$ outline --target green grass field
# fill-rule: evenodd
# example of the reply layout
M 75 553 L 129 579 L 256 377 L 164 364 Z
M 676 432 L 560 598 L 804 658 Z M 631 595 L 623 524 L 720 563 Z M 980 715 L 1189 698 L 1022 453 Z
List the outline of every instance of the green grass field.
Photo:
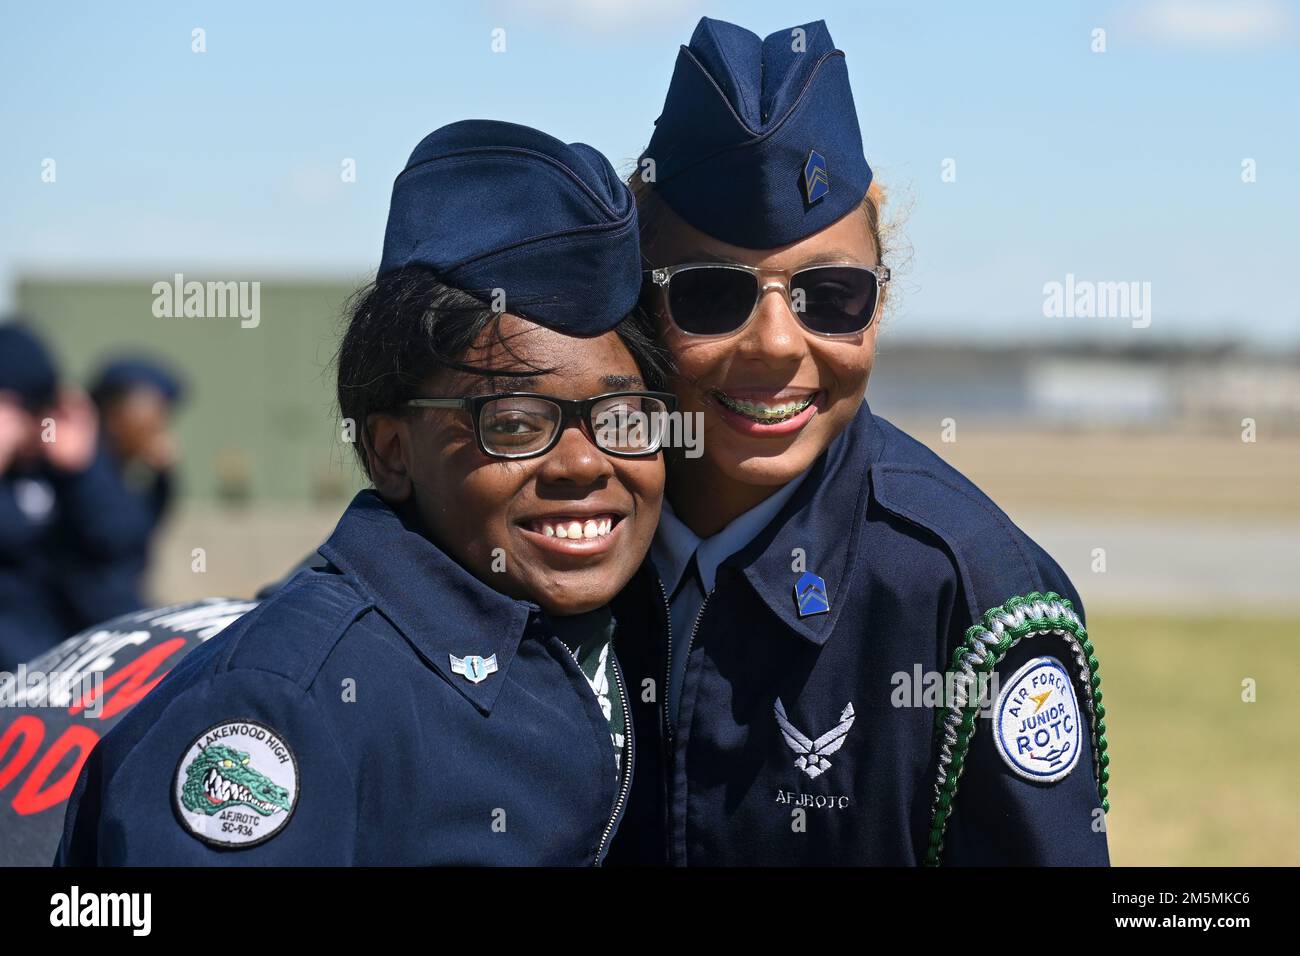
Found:
M 1295 809 L 1300 772 L 1295 736 L 1300 725 L 1299 617 L 1231 616 L 1145 617 L 1098 610 L 1090 612 L 1088 622 L 1100 662 L 1111 760 L 1109 835 L 1114 865 L 1295 865 L 1300 863 L 1300 817 Z M 1242 682 L 1249 677 L 1256 682 L 1256 702 L 1244 703 Z

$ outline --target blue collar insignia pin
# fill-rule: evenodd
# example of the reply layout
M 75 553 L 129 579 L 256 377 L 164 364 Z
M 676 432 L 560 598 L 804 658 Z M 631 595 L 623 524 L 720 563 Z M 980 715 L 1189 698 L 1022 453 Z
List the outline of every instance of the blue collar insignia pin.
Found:
M 803 171 L 804 185 L 807 201 L 811 205 L 826 196 L 829 191 L 829 180 L 826 161 L 820 153 L 814 149 L 809 152 Z
M 804 572 L 794 586 L 794 596 L 800 618 L 804 617 L 829 612 L 830 608 L 829 600 L 826 593 L 826 586 L 824 580 L 811 572 Z
M 454 655 L 449 655 L 451 668 L 453 673 L 462 675 L 473 684 L 479 683 L 498 670 L 496 655 L 494 654 L 487 658 L 475 655 L 468 655 L 463 658 L 459 658 Z

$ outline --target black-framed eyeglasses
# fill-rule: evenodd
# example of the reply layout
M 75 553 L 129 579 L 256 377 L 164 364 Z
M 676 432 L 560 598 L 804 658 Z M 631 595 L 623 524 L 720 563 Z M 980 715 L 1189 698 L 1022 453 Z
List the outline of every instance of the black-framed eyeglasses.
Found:
M 629 458 L 650 455 L 659 451 L 669 427 L 668 414 L 675 409 L 676 399 L 671 393 L 648 391 L 618 391 L 579 400 L 564 399 L 535 393 L 517 392 L 478 396 L 414 398 L 401 403 L 406 407 L 463 409 L 470 412 L 478 445 L 483 454 L 496 458 L 521 459 L 544 455 L 556 445 L 566 424 L 576 419 L 585 425 L 588 434 L 600 450 L 612 456 Z
M 852 264 L 822 264 L 790 270 L 772 270 L 731 263 L 708 262 L 683 264 L 644 271 L 643 302 L 658 291 L 661 305 L 648 302 L 651 312 L 663 311 L 679 330 L 691 336 L 721 337 L 737 333 L 749 324 L 766 290 L 781 288 L 792 311 L 805 328 L 819 336 L 848 336 L 864 332 L 875 319 L 882 298 L 881 291 L 890 278 L 889 267 Z

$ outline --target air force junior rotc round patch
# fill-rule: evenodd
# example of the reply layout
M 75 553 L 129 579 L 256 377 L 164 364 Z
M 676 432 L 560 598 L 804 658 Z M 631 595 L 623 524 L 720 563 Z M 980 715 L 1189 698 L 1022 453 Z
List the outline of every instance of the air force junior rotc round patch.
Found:
M 997 749 L 1008 766 L 1022 778 L 1043 782 L 1052 782 L 1062 779 L 1076 766 L 1082 747 L 1082 721 L 1074 689 L 1065 667 L 1055 657 L 1039 657 L 1030 661 L 1014 673 L 1001 692 L 995 705 L 994 722 Z
M 211 727 L 196 739 L 178 763 L 173 786 L 173 806 L 183 826 L 195 837 L 213 846 L 242 848 L 260 844 L 279 832 L 289 820 L 296 806 L 299 778 L 295 755 L 281 737 L 267 726 L 251 721 L 229 721 Z

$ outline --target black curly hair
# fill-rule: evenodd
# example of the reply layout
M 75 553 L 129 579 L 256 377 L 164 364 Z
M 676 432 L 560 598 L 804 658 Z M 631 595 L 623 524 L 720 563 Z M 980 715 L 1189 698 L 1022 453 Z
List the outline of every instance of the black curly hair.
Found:
M 412 266 L 387 275 L 355 292 L 346 308 L 347 326 L 336 355 L 338 408 L 343 419 L 352 421 L 362 436 L 370 413 L 392 410 L 417 394 L 421 382 L 443 368 L 489 377 L 517 377 L 549 373 L 519 358 L 522 368 L 511 370 L 491 369 L 464 362 L 464 355 L 485 331 L 510 354 L 517 357 L 500 327 L 501 314 L 470 294 L 446 284 L 430 271 Z M 667 356 L 655 338 L 652 319 L 638 307 L 614 329 L 631 354 L 648 389 L 662 389 L 666 378 Z M 352 443 L 366 477 L 371 475 L 365 440 Z

